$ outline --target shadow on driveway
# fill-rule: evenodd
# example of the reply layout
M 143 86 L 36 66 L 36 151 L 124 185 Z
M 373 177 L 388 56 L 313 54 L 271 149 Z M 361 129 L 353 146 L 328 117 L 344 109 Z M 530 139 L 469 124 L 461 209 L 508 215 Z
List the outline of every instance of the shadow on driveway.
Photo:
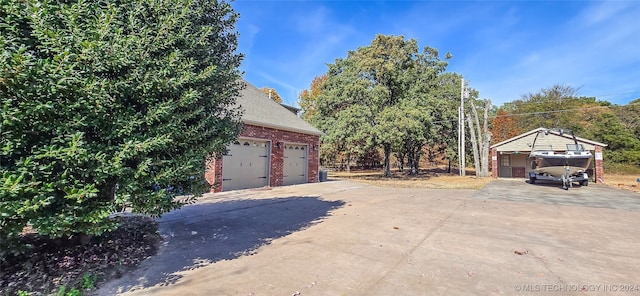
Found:
M 307 228 L 322 221 L 331 211 L 344 205 L 343 201 L 325 201 L 315 197 L 288 197 L 284 198 L 237 200 L 194 204 L 166 214 L 158 220 L 160 231 L 165 240 L 158 254 L 146 260 L 139 269 L 105 287 L 99 291 L 99 295 L 111 295 L 120 292 L 158 285 L 170 285 L 176 283 L 182 276 L 179 271 L 192 270 L 217 261 L 233 259 L 243 255 L 250 255 L 261 246 L 273 240 Z

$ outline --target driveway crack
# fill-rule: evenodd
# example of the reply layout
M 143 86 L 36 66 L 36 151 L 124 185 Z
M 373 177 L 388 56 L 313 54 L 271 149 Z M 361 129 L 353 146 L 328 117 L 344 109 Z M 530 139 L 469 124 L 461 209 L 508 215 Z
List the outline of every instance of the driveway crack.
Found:
M 559 275 L 558 275 L 548 266 L 546 261 L 543 259 L 546 257 L 537 255 L 532 251 L 530 251 L 531 255 L 543 264 L 544 268 L 550 273 L 557 278 L 557 279 L 561 284 L 566 285 L 566 284 Z
M 409 252 L 394 264 L 392 268 L 388 269 L 389 270 L 383 274 L 371 287 L 377 287 L 380 283 L 384 282 L 385 278 L 393 271 L 402 263 L 407 261 L 409 256 L 415 252 L 415 250 L 431 237 L 436 231 L 439 231 L 446 221 L 450 219 L 452 215 L 456 212 L 463 206 L 467 203 L 464 200 L 456 207 L 443 219 L 434 227 L 432 229 L 420 242 L 414 245 Z M 369 294 L 368 292 L 364 294 Z

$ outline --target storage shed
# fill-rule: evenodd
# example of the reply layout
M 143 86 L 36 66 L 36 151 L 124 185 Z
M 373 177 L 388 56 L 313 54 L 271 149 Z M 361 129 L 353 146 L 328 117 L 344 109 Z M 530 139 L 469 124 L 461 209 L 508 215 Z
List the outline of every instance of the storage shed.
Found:
M 574 137 L 569 133 L 562 133 L 559 131 L 543 128 L 539 128 L 501 142 L 491 146 L 492 174 L 494 178 L 526 178 L 532 170 L 531 165 L 532 159 L 528 158 L 535 140 L 537 141 L 534 145 L 544 145 L 551 148 L 557 152 L 563 152 L 567 150 L 567 144 L 574 144 Z M 591 163 L 591 167 L 587 172 L 592 181 L 598 183 L 603 182 L 604 178 L 603 161 L 603 148 L 608 145 L 599 142 L 585 139 L 579 137 L 575 137 L 576 141 L 581 144 L 594 155 L 594 159 Z
M 275 102 L 257 88 L 245 81 L 246 87 L 242 91 L 236 102 L 244 111 L 242 118 L 244 125 L 238 139 L 230 144 L 225 155 L 218 157 L 208 164 L 205 177 L 210 184 L 215 184 L 214 192 L 271 186 L 270 187 L 305 183 L 318 181 L 319 159 L 319 138 L 322 132 L 295 115 L 291 110 Z

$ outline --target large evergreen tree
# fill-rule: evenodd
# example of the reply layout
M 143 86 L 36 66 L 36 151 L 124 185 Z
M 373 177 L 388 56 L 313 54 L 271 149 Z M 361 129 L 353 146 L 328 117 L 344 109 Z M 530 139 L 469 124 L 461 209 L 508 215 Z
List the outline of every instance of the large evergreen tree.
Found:
M 79 233 L 98 234 L 114 228 L 114 222 L 107 217 L 118 209 L 129 208 L 135 212 L 156 215 L 178 207 L 191 199 L 178 201 L 173 197 L 188 193 L 199 194 L 207 189 L 203 177 L 206 156 L 223 150 L 239 131 L 239 111 L 230 108 L 241 87 L 238 68 L 242 57 L 236 53 L 237 35 L 234 28 L 237 16 L 227 2 L 194 0 L 120 1 L 80 0 L 75 1 L 33 0 L 2 0 L 0 4 L 0 171 L 0 240 L 6 243 L 29 223 L 42 234 L 58 237 Z

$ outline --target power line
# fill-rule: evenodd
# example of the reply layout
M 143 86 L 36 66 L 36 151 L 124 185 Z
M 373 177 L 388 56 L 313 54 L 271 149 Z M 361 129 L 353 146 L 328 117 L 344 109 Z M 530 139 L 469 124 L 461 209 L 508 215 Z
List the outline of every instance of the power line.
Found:
M 611 94 L 597 95 L 592 97 L 608 97 L 615 96 L 626 95 L 639 93 L 640 95 L 640 90 L 636 90 L 638 91 L 631 91 L 619 93 Z
M 635 103 L 626 105 L 623 106 L 619 105 L 609 106 L 595 106 L 584 108 L 577 108 L 557 110 L 547 111 L 530 112 L 522 113 L 511 114 L 496 116 L 498 115 L 489 116 L 490 119 L 501 117 L 511 117 L 531 115 L 551 114 L 556 113 L 585 110 L 605 108 L 611 109 L 612 108 L 619 108 L 631 106 L 640 106 L 640 103 Z M 453 122 L 458 120 L 456 118 L 451 120 L 446 120 L 434 121 L 431 123 L 440 123 Z

